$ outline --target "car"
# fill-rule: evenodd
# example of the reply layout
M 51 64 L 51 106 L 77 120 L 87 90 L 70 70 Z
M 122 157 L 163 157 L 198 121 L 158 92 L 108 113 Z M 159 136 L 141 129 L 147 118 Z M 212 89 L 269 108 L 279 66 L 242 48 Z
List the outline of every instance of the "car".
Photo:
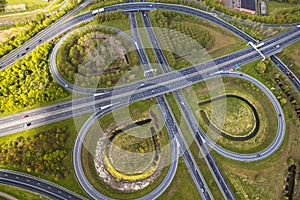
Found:
M 23 118 L 28 118 L 28 115 L 24 115 Z
M 243 76 L 243 74 L 240 74 L 240 76 Z
M 27 53 L 22 53 L 22 57 L 23 56 Z
M 258 154 L 257 153 L 257 157 L 260 157 L 262 155 Z
M 30 47 L 28 47 L 27 46 L 26 51 L 29 50 Z
M 295 78 L 293 77 L 290 78 L 292 79 L 290 80 L 295 81 Z
M 281 114 L 277 115 L 280 117 L 281 117 Z
M 30 123 L 26 123 L 25 125 L 24 123 L 24 128 L 28 127 L 32 124 Z
M 42 42 L 41 38 L 38 42 L 40 42 L 38 43 Z
M 276 48 L 279 48 L 280 46 L 281 45 L 276 45 Z
M 230 64 L 229 66 L 228 64 L 227 68 L 231 68 Z
M 286 74 L 290 74 L 289 70 L 287 69 L 285 70 Z

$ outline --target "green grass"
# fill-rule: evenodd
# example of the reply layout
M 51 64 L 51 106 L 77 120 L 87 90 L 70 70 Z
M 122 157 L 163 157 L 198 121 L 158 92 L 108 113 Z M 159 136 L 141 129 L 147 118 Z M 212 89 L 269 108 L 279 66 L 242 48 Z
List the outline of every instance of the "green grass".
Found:
M 73 146 L 78 133 L 77 131 L 83 124 L 86 120 L 90 114 L 86 114 L 86 115 L 79 116 L 75 118 L 65 120 L 51 124 L 46 125 L 39 127 L 23 131 L 18 133 L 3 137 L 0 137 L 0 143 L 2 143 L 8 140 L 12 140 L 21 136 L 26 137 L 54 127 L 66 127 L 68 128 L 69 136 L 67 140 L 65 146 L 66 151 L 67 149 L 67 154 L 63 161 L 64 165 L 68 170 L 69 168 L 69 173 L 66 178 L 65 178 L 60 181 L 56 181 L 52 178 L 46 176 L 46 175 L 31 173 L 33 175 L 38 176 L 62 186 L 83 196 L 87 197 L 86 193 L 82 190 L 75 176 L 73 168 L 72 157 Z M 3 166 L 1 167 L 6 167 L 13 170 L 17 169 L 11 167 Z M 22 170 L 18 169 L 17 170 L 22 172 L 26 174 L 26 170 Z
M 282 2 L 270 1 L 268 1 L 267 4 L 267 11 L 270 16 L 275 16 L 281 13 L 285 13 L 295 9 L 300 9 L 300 4 L 294 4 Z
M 49 4 L 51 2 L 46 2 L 39 0 L 6 0 L 6 1 L 8 5 L 19 4 L 24 4 L 25 2 L 27 9 L 26 11 L 29 11 L 38 9 L 43 8 Z
M 223 108 L 225 103 L 226 105 L 226 116 L 224 120 L 221 116 L 221 118 L 218 118 L 219 115 L 213 115 L 213 113 L 211 109 L 211 104 L 209 103 L 202 106 L 203 110 L 205 110 L 210 122 L 211 122 L 215 125 L 221 130 L 230 135 L 235 136 L 245 136 L 252 132 L 252 131 L 255 126 L 255 120 L 252 109 L 250 107 L 247 103 L 239 99 L 231 97 L 229 98 L 227 97 L 225 101 L 220 101 L 218 104 L 218 101 L 214 102 L 217 110 L 219 109 L 222 110 L 222 106 Z
M 20 199 L 40 200 L 44 200 L 49 199 L 45 197 L 32 192 L 26 191 L 28 190 L 21 189 L 17 187 L 5 185 L 4 184 L 0 184 L 0 192 L 7 194 L 15 198 Z M 0 200 L 6 200 L 6 198 L 0 196 Z
M 217 143 L 226 149 L 236 152 L 243 153 L 254 153 L 267 147 L 273 140 L 277 131 L 277 120 L 275 111 L 271 104 L 269 100 L 264 93 L 255 86 L 249 82 L 241 79 L 233 78 L 226 78 L 222 81 L 224 81 L 225 94 L 232 94 L 242 97 L 246 99 L 257 109 L 259 117 L 260 123 L 260 128 L 256 136 L 248 140 L 244 141 L 232 141 L 220 136 L 213 131 L 212 130 L 208 131 L 208 126 L 203 119 L 201 115 L 199 119 L 199 124 L 208 135 L 216 140 Z M 225 104 L 226 102 L 226 107 L 215 101 L 212 108 L 214 112 L 214 124 L 218 124 L 215 122 L 222 122 L 224 119 L 225 121 L 224 127 L 229 126 L 227 117 L 231 114 L 229 113 L 234 111 L 235 106 L 229 104 L 233 102 L 228 102 L 229 98 L 227 98 Z M 208 91 L 204 83 L 192 85 L 197 95 L 201 94 L 199 101 L 201 102 L 224 94 L 218 94 L 211 97 L 210 96 L 209 92 L 212 93 L 212 90 Z M 235 122 L 243 124 L 248 123 L 247 119 L 240 121 Z M 191 109 L 194 110 L 195 116 L 199 116 L 196 111 L 200 109 Z M 222 114 L 226 111 L 226 115 Z M 226 109 L 223 112 L 223 108 Z M 231 125 L 233 126 L 234 122 Z
M 164 193 L 157 198 L 159 200 L 184 200 L 182 199 L 188 200 L 192 200 L 192 199 L 196 200 L 201 199 L 201 198 L 197 189 L 185 164 L 182 158 L 180 157 L 178 162 L 178 166 L 177 171 L 173 180 L 169 187 L 168 187 Z

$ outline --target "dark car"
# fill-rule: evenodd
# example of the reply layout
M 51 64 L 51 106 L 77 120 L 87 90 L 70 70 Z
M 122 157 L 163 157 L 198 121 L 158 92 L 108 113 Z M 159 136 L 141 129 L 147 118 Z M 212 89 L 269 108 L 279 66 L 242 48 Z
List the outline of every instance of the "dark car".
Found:
M 28 115 L 24 115 L 23 118 L 28 118 Z
M 26 123 L 25 125 L 24 123 L 24 128 L 28 127 L 32 124 L 30 123 Z

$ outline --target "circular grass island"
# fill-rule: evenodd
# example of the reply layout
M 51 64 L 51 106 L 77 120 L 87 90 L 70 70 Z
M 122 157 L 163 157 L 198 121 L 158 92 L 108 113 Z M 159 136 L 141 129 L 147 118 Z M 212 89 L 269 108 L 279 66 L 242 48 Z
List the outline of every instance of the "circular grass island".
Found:
M 201 127 L 207 134 L 213 140 L 222 147 L 230 151 L 243 154 L 249 154 L 258 152 L 264 149 L 271 144 L 275 137 L 277 132 L 277 114 L 268 97 L 256 86 L 252 83 L 243 79 L 227 77 L 223 79 L 226 93 L 211 97 L 210 92 L 205 84 L 206 83 L 197 83 L 194 88 L 198 97 L 198 111 L 194 114 L 199 117 L 199 123 Z
M 169 137 L 153 98 L 145 101 L 135 102 L 129 106 L 130 120 L 124 113 L 127 108 L 122 108 L 113 112 L 118 112 L 118 120 L 114 119 L 114 113 L 109 113 L 100 118 L 98 122 L 91 127 L 83 142 L 82 153 L 82 157 L 83 169 L 87 178 L 94 188 L 103 194 L 109 197 L 119 199 L 132 199 L 141 197 L 153 191 L 163 180 L 168 172 L 172 157 L 171 150 L 169 144 Z
M 69 33 L 63 40 L 61 45 L 58 50 L 56 58 L 56 66 L 61 77 L 66 81 L 77 86 L 87 88 L 105 88 L 132 82 L 143 78 L 143 69 L 139 65 L 138 57 L 130 41 L 125 36 L 118 34 L 114 30 L 109 27 L 101 26 L 86 26 Z

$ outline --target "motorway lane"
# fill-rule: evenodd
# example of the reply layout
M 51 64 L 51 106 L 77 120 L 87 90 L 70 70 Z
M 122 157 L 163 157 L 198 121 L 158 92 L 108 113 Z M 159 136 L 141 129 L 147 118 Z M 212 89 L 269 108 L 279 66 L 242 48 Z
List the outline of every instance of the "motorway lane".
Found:
M 221 171 L 217 165 L 215 160 L 204 142 L 206 141 L 202 138 L 199 142 L 199 137 L 197 138 L 196 136 L 199 132 L 200 127 L 199 127 L 198 123 L 189 107 L 187 102 L 183 96 L 181 90 L 173 91 L 173 94 L 178 105 L 183 113 L 190 130 L 194 135 L 196 137 L 196 141 L 203 156 L 213 175 L 215 180 L 224 196 L 227 199 L 235 199 L 234 195 L 232 191 L 228 185 Z M 165 73 L 170 72 L 171 70 L 157 39 L 155 34 L 152 28 L 152 25 L 146 12 L 142 12 L 142 19 L 148 35 L 149 40 L 153 48 L 157 59 L 161 67 Z M 190 166 L 196 166 L 194 162 L 193 165 L 187 165 L 191 172 L 195 171 Z
M 4 169 L 0 169 L 0 183 L 20 187 L 30 191 L 36 192 L 52 199 L 65 200 L 69 199 L 72 200 L 81 200 L 85 199 L 85 198 L 71 191 L 60 186 L 43 179 L 39 178 L 29 175 L 18 172 L 13 171 Z
M 222 63 L 215 65 L 213 62 L 207 62 L 197 66 L 188 68 L 181 71 L 173 71 L 167 74 L 162 75 L 137 82 L 127 87 L 127 89 L 114 89 L 112 93 L 106 93 L 101 96 L 97 96 L 97 100 L 103 97 L 103 99 L 108 100 L 108 98 L 115 98 L 119 101 L 129 100 L 126 98 L 119 100 L 119 97 L 133 96 L 131 100 L 145 99 L 149 97 L 153 97 L 168 92 L 183 88 L 189 86 L 198 81 L 200 81 L 206 76 L 212 73 L 214 73 L 220 70 L 228 70 L 228 62 L 233 63 L 237 62 L 241 65 L 246 63 L 250 61 L 258 59 L 261 56 L 255 51 L 246 55 L 241 56 L 241 58 L 237 60 L 236 58 L 230 61 Z M 269 52 L 265 51 L 264 53 L 268 55 L 272 55 L 273 50 Z M 300 35 L 297 35 L 292 38 L 298 39 Z M 14 120 L 16 124 L 20 119 L 19 118 Z M 138 94 L 133 95 L 135 91 Z M 19 124 L 23 124 L 22 120 Z M 287 41 L 282 41 L 283 43 Z M 202 69 L 198 71 L 198 69 Z M 109 96 L 113 95 L 113 97 Z M 233 66 L 230 67 L 233 68 Z
M 39 45 L 43 43 L 51 38 L 54 38 L 57 34 L 58 36 L 57 29 L 60 27 L 64 24 L 65 24 L 65 20 L 69 18 L 74 14 L 78 12 L 84 8 L 92 2 L 92 0 L 87 0 L 87 1 L 79 5 L 59 19 L 59 20 L 55 22 L 45 29 L 40 32 L 22 45 L 0 59 L 0 70 L 2 70 L 6 68 L 12 64 L 18 59 L 24 56 L 32 51 Z M 48 35 L 52 35 L 52 37 L 48 37 Z
M 249 47 L 244 50 L 213 60 L 215 61 L 210 61 L 191 67 L 182 69 L 175 72 L 171 72 L 166 75 L 164 74 L 148 79 L 149 80 L 138 81 L 129 85 L 125 85 L 121 87 L 114 88 L 114 94 L 119 94 L 125 91 L 130 91 L 138 87 L 143 84 L 152 85 L 163 82 L 167 80 L 177 78 L 195 71 L 200 71 L 201 73 L 205 73 L 200 70 L 208 71 L 206 70 L 215 69 L 211 72 L 217 71 L 219 67 L 220 68 L 224 67 L 224 65 L 231 66 L 232 69 L 236 63 L 243 64 L 252 61 L 258 57 L 252 55 L 258 54 L 253 48 Z M 277 40 L 275 44 L 269 45 L 266 41 L 266 47 L 262 47 L 261 50 L 265 55 L 271 55 L 275 52 L 277 52 L 282 49 L 275 46 L 279 45 L 281 47 L 285 46 L 290 43 L 294 42 L 300 38 L 300 31 L 298 31 L 293 33 L 289 32 L 285 33 L 284 35 L 280 35 L 275 38 L 281 38 Z M 69 84 L 67 88 L 73 89 L 78 92 L 85 93 L 94 93 L 96 90 L 90 90 L 82 88 L 74 87 Z M 58 81 L 62 85 L 68 84 L 61 78 L 56 71 L 53 76 L 58 77 Z M 98 89 L 96 92 L 98 93 L 109 92 L 112 90 L 110 89 Z M 59 47 L 56 46 L 51 57 L 55 58 L 57 48 Z M 51 59 L 51 68 L 55 68 L 53 59 Z M 219 66 L 215 65 L 218 64 Z
M 280 70 L 285 74 L 287 74 L 286 71 L 287 70 L 288 70 L 290 74 L 294 77 L 295 80 L 291 80 L 291 78 L 289 78 L 289 80 L 294 86 L 298 91 L 299 93 L 300 91 L 300 82 L 296 75 L 288 68 L 289 67 L 285 65 L 277 56 L 273 55 L 272 57 L 271 55 L 271 59 L 274 63 L 276 67 L 277 66 L 279 69 Z
M 160 113 L 163 117 L 166 128 L 167 128 L 170 139 L 172 142 L 175 137 L 177 141 L 180 141 L 179 144 L 171 148 L 176 150 L 178 146 L 183 153 L 183 158 L 189 170 L 193 180 L 197 188 L 200 195 L 203 199 L 214 199 L 208 187 L 206 182 L 198 168 L 196 163 L 187 147 L 178 125 L 175 120 L 175 118 L 168 105 L 164 96 L 157 96 L 156 99 L 160 109 Z M 139 49 L 140 57 L 142 59 L 143 67 L 145 72 L 149 71 L 151 73 L 147 73 L 147 78 L 152 77 L 156 75 L 153 73 L 151 65 L 142 43 L 140 39 L 137 23 L 136 17 L 135 13 L 129 13 L 132 31 L 137 42 L 137 45 Z M 168 185 L 164 185 L 164 191 L 168 187 L 171 182 L 169 182 Z M 176 171 L 173 172 L 174 176 Z M 173 151 L 172 154 L 176 154 Z
M 210 199 L 214 199 L 205 180 L 200 171 L 197 164 L 192 155 L 190 151 L 188 146 L 185 141 L 182 133 L 169 106 L 164 96 L 159 96 L 158 95 L 157 100 L 159 107 L 160 113 L 164 120 L 164 122 L 169 133 L 171 133 L 178 143 L 180 150 L 182 154 L 181 154 L 186 164 L 194 182 L 203 200 L 204 199 L 208 200 Z

